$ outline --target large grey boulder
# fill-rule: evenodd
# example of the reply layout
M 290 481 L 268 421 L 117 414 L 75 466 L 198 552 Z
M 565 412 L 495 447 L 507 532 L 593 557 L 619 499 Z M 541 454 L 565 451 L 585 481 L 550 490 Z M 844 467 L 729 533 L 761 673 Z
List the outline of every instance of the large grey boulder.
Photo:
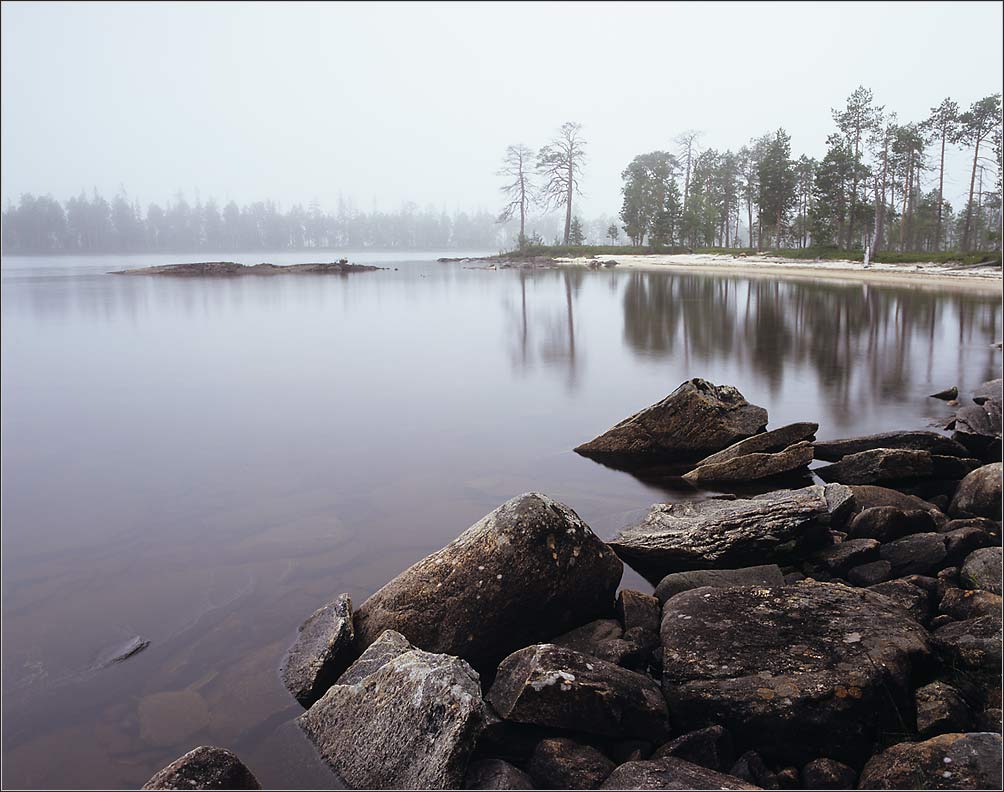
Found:
M 720 451 L 701 459 L 697 464 L 701 466 L 724 462 L 753 453 L 767 453 L 780 451 L 794 444 L 813 438 L 818 428 L 818 424 L 809 422 L 802 422 L 789 424 L 773 430 L 763 432 L 738 442 Z
M 302 706 L 309 707 L 322 696 L 354 659 L 353 639 L 354 635 L 351 598 L 346 594 L 342 594 L 334 601 L 317 610 L 299 628 L 296 640 L 287 655 L 280 671 L 284 684 Z
M 1002 476 L 1004 476 L 1004 465 L 1000 463 L 993 463 L 981 467 L 971 472 L 963 478 L 957 489 L 949 507 L 949 513 L 956 518 L 983 517 L 1000 521 L 1002 513 Z
M 613 614 L 615 593 L 623 571 L 622 563 L 571 509 L 540 493 L 529 493 L 510 500 L 470 527 L 450 544 L 411 566 L 365 601 L 355 614 L 357 645 L 365 648 L 386 629 L 396 630 L 421 649 L 464 657 L 477 668 L 490 668 L 513 650 L 551 637 L 587 621 Z
M 641 523 L 622 529 L 610 544 L 621 558 L 651 580 L 656 581 L 673 572 L 705 568 L 735 568 L 769 561 L 772 551 L 783 543 L 806 539 L 817 532 L 810 529 L 828 521 L 830 509 L 823 486 L 814 485 L 796 490 L 781 490 L 750 498 L 718 499 L 653 505 Z
M 784 586 L 784 576 L 780 568 L 775 564 L 770 564 L 734 569 L 697 570 L 673 573 L 665 576 L 655 589 L 655 597 L 663 604 L 672 597 L 682 592 L 705 586 L 720 588 L 736 586 Z
M 960 571 L 960 580 L 966 588 L 984 590 L 998 595 L 1002 594 L 1002 552 L 1002 547 L 985 547 L 974 551 L 968 555 Z
M 964 457 L 969 457 L 969 451 L 957 441 L 931 431 L 896 431 L 836 440 L 820 441 L 814 442 L 816 459 L 836 462 L 849 455 L 877 449 L 897 449 L 923 451 L 931 454 Z
M 858 789 L 1000 789 L 1002 784 L 1002 735 L 982 732 L 945 734 L 917 743 L 899 743 L 871 758 L 863 768 L 858 784 Z
M 865 760 L 876 736 L 884 730 L 902 729 L 902 716 L 911 710 L 909 679 L 915 666 L 931 654 L 926 630 L 891 601 L 871 592 L 838 584 L 807 582 L 772 588 L 703 588 L 684 592 L 667 601 L 662 615 L 663 687 L 675 727 L 686 730 L 714 724 L 724 725 L 739 743 L 779 765 L 800 764 L 822 755 L 853 764 Z
M 665 701 L 657 683 L 648 677 L 582 653 L 549 644 L 540 644 L 517 651 L 501 662 L 487 699 L 497 713 L 508 721 L 624 738 L 634 737 L 655 741 L 668 735 L 668 716 Z
M 181 789 L 200 790 L 256 790 L 261 789 L 260 783 L 236 755 L 226 749 L 209 746 L 200 746 L 187 753 L 156 773 L 141 789 L 146 790 L 177 790 Z
M 334 685 L 297 721 L 333 769 L 352 787 L 374 789 L 459 789 L 477 739 L 485 725 L 489 713 L 482 699 L 478 674 L 460 658 L 412 650 L 392 659 L 354 685 Z
M 594 439 L 577 447 L 576 452 L 589 457 L 613 461 L 651 458 L 675 460 L 699 459 L 762 431 L 766 426 L 768 417 L 765 409 L 748 403 L 738 390 L 730 386 L 718 386 L 701 379 L 693 379 L 684 383 L 666 398 L 625 419 Z
M 806 468 L 813 461 L 813 448 L 811 443 L 803 441 L 794 444 L 780 451 L 771 453 L 759 452 L 745 454 L 722 461 L 709 463 L 703 462 L 697 467 L 684 475 L 684 479 L 695 485 L 710 483 L 746 482 L 786 475 Z
M 692 790 L 699 789 L 732 790 L 755 790 L 760 788 L 741 779 L 712 770 L 672 756 L 668 756 L 657 760 L 628 762 L 615 769 L 599 789 L 624 790 Z

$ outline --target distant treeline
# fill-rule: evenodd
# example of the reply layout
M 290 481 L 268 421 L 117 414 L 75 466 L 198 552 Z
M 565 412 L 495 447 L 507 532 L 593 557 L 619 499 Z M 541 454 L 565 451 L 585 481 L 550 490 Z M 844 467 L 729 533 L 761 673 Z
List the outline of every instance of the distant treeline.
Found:
M 10 204 L 3 213 L 2 244 L 3 253 L 88 253 L 273 251 L 311 249 L 452 249 L 495 250 L 508 244 L 505 228 L 499 226 L 494 215 L 485 211 L 449 213 L 406 204 L 397 212 L 360 212 L 343 205 L 336 214 L 325 213 L 315 203 L 306 208 L 298 204 L 284 211 L 271 201 L 255 202 L 242 207 L 232 201 L 221 208 L 212 200 L 191 205 L 181 196 L 163 207 L 153 202 L 145 209 L 121 194 L 108 201 L 95 191 L 89 199 L 85 193 L 61 203 L 50 196 L 22 195 L 17 205 Z

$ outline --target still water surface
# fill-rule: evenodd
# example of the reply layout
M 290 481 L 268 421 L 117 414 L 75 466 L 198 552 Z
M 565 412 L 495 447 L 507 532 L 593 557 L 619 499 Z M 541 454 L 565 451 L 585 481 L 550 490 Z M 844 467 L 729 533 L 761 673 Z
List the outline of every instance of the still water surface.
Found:
M 962 392 L 1000 374 L 1001 294 L 804 279 L 774 280 L 731 275 L 613 271 L 481 271 L 433 261 L 437 254 L 356 254 L 352 261 L 398 268 L 356 275 L 200 280 L 110 276 L 107 270 L 200 258 L 6 258 L 2 264 L 3 784 L 34 787 L 137 787 L 168 761 L 200 743 L 227 746 L 242 756 L 266 787 L 334 784 L 290 720 L 301 711 L 279 682 L 276 669 L 302 618 L 344 590 L 358 603 L 409 564 L 438 548 L 499 503 L 526 490 L 541 490 L 571 505 L 605 539 L 655 501 L 699 495 L 677 482 L 615 471 L 573 454 L 570 449 L 694 376 L 733 385 L 770 413 L 770 428 L 795 420 L 818 420 L 821 438 L 938 425 L 951 409 L 925 395 L 957 383 Z M 94 671 L 101 653 L 135 634 L 152 640 L 148 649 L 120 664 Z M 317 260 L 316 254 L 267 257 L 277 263 Z M 630 571 L 626 583 L 645 585 Z

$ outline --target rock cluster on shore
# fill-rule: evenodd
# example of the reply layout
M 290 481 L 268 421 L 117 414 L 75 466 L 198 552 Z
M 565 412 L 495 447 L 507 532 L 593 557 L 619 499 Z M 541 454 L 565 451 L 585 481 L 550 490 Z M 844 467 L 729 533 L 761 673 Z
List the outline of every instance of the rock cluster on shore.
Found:
M 569 507 L 539 493 L 526 493 L 499 506 L 445 547 L 412 565 L 355 609 L 344 593 L 306 619 L 282 668 L 283 682 L 307 709 L 297 721 L 323 757 L 348 784 L 356 788 L 589 789 L 1001 788 L 1001 477 L 998 384 L 980 387 L 975 404 L 990 420 L 987 436 L 973 417 L 953 439 L 927 432 L 900 432 L 814 443 L 816 423 L 799 423 L 766 432 L 767 414 L 733 389 L 692 379 L 660 403 L 631 417 L 579 450 L 595 456 L 685 459 L 696 483 L 777 480 L 798 470 L 810 483 L 757 495 L 655 504 L 638 524 L 627 526 L 607 545 Z M 255 788 L 254 776 L 229 752 L 201 747 L 156 774 L 147 788 L 212 788 L 225 775 L 236 788 Z M 655 593 L 618 589 L 624 562 L 653 582 Z M 813 483 L 805 468 L 815 457 L 831 463 L 814 471 L 827 483 Z
M 345 258 L 334 262 L 316 262 L 287 265 L 277 265 L 269 263 L 261 263 L 254 265 L 244 265 L 234 262 L 206 262 L 173 264 L 121 270 L 110 273 L 120 275 L 156 275 L 192 278 L 197 277 L 212 277 L 269 276 L 287 274 L 346 274 L 381 270 L 386 268 L 369 265 L 350 264 Z

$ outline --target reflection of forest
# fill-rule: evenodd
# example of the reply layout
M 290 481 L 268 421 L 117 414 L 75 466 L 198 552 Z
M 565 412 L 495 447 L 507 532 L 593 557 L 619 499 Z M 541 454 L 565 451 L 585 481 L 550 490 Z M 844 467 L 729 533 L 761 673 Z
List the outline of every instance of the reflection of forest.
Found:
M 732 358 L 749 367 L 754 377 L 765 379 L 773 392 L 782 386 L 786 365 L 810 365 L 834 403 L 847 405 L 850 388 L 856 370 L 869 381 L 872 396 L 886 399 L 906 396 L 916 366 L 927 377 L 938 343 L 937 333 L 951 325 L 963 356 L 966 344 L 982 345 L 986 380 L 999 375 L 993 364 L 997 356 L 986 344 L 1001 322 L 1001 301 L 992 295 L 858 284 L 762 280 L 680 273 L 672 274 L 638 272 L 629 274 L 623 297 L 625 339 L 632 349 L 650 356 L 683 356 L 688 362 Z M 956 371 L 943 371 L 945 383 L 955 382 Z

